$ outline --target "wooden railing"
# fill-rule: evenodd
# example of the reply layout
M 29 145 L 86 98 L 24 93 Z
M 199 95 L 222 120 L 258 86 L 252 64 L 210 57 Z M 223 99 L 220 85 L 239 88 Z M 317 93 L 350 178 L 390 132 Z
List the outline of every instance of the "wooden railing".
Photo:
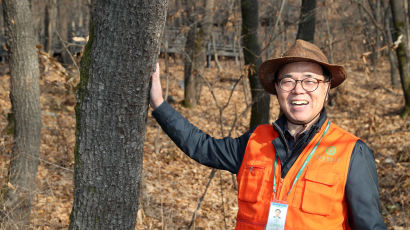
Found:
M 207 55 L 214 55 L 214 50 L 216 50 L 217 56 L 234 57 L 238 58 L 240 50 L 239 47 L 239 43 L 235 37 L 235 33 L 217 30 L 214 30 L 213 33 L 215 41 L 215 48 L 217 49 L 214 49 L 212 40 L 208 43 L 207 48 Z M 175 27 L 166 27 L 164 33 L 163 40 L 161 48 L 161 52 L 165 52 L 165 43 L 168 43 L 168 53 L 182 54 L 185 52 L 186 34 L 181 28 Z

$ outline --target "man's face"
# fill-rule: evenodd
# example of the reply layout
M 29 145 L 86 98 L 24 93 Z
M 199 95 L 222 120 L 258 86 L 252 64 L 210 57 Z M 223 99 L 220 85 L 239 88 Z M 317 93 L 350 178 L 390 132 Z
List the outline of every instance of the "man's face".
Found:
M 279 84 L 279 81 L 284 78 L 291 78 L 295 80 L 302 80 L 306 78 L 314 78 L 320 80 L 325 80 L 321 66 L 319 64 L 308 62 L 295 62 L 293 63 L 289 63 L 282 67 L 278 75 L 278 79 L 275 85 L 279 104 L 282 111 L 290 122 L 296 124 L 306 124 L 312 121 L 319 114 L 323 107 L 324 103 L 327 98 L 327 91 L 329 87 L 329 83 L 319 83 L 318 88 L 312 92 L 307 91 L 302 88 L 301 81 L 297 82 L 296 86 L 293 90 L 289 91 L 282 90 Z
M 278 210 L 276 210 L 275 213 L 277 217 L 279 217 L 281 212 Z

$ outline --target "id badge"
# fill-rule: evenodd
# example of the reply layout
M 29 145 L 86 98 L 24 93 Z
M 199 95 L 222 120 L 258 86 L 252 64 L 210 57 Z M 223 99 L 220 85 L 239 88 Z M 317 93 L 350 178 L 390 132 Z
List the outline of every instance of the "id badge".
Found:
M 285 226 L 286 218 L 288 207 L 288 205 L 284 203 L 272 202 L 271 203 L 269 211 L 268 220 L 265 229 L 268 230 L 284 230 Z

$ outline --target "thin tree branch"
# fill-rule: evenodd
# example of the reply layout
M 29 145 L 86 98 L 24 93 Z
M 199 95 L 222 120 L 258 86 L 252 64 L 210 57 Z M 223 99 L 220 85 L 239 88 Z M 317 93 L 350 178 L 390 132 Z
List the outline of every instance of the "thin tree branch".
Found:
M 203 201 L 206 194 L 213 178 L 214 178 L 216 171 L 216 169 L 212 169 L 210 174 L 208 182 L 206 186 L 205 190 L 199 200 L 197 204 L 197 206 L 195 210 L 191 219 L 191 221 L 188 227 L 187 226 L 187 230 L 190 230 L 193 225 L 196 218 L 196 214 L 200 207 L 202 202 Z
M 383 29 L 378 23 L 371 12 L 367 11 L 369 10 L 359 1 L 355 0 L 353 1 L 360 6 L 369 17 L 371 21 L 378 30 L 383 31 L 384 31 Z
M 227 229 L 226 216 L 224 203 L 224 199 L 223 184 L 222 172 L 220 171 L 219 170 L 220 184 L 220 188 L 222 207 L 224 219 L 224 223 L 225 229 Z
M 56 31 L 56 33 L 58 37 L 61 42 L 61 43 L 66 51 L 69 55 L 72 61 L 78 72 L 80 72 L 80 70 L 76 62 L 76 61 L 66 45 L 67 41 L 65 41 L 61 38 L 60 34 Z

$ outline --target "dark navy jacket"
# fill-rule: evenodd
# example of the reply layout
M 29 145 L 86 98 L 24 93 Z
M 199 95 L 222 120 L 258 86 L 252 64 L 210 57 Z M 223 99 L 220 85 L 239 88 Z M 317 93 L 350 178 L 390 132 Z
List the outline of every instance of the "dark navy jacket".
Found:
M 248 141 L 250 136 L 254 130 L 254 128 L 250 130 L 241 136 L 236 138 L 227 137 L 222 139 L 216 139 L 203 132 L 194 126 L 175 110 L 165 101 L 157 108 L 152 113 L 154 117 L 161 126 L 164 131 L 184 153 L 201 164 L 214 168 L 226 170 L 235 174 L 239 171 Z M 380 207 L 378 189 L 378 182 L 376 168 L 374 161 L 374 155 L 368 146 L 363 141 L 358 140 L 354 148 L 350 162 L 345 191 L 346 200 L 348 207 L 349 222 L 352 228 L 360 230 L 375 229 L 387 229 L 379 212 Z M 303 150 L 323 124 L 327 118 L 325 110 L 323 110 L 318 121 L 307 131 L 301 134 L 295 143 L 286 128 L 286 119 L 283 115 L 273 124 L 280 137 L 273 140 L 273 144 L 282 165 L 281 177 L 285 177 L 295 161 Z

